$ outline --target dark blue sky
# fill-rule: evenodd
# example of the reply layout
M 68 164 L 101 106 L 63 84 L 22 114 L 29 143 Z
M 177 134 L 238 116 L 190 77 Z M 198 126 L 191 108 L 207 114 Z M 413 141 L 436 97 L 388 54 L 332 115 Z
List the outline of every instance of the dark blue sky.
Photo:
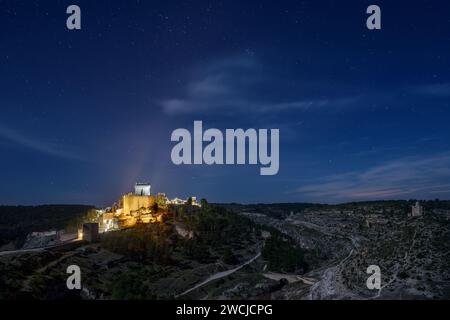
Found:
M 444 1 L 150 1 L 125 0 L 105 1 L 24 1 L 0 1 L 0 204 L 68 203 L 109 204 L 139 181 L 150 181 L 154 192 L 166 192 L 169 197 L 194 195 L 218 202 L 274 202 L 313 201 L 330 203 L 353 200 L 428 198 L 450 199 L 450 2 Z M 259 176 L 259 166 L 174 166 L 170 159 L 170 133 L 181 126 L 192 130 L 193 120 L 203 120 L 204 126 L 219 128 L 280 128 L 280 170 L 278 176 Z M 369 31 L 366 27 L 366 7 L 377 3 L 382 9 L 382 31 Z M 80 5 L 82 12 L 82 31 L 66 30 L 66 7 L 71 4 Z

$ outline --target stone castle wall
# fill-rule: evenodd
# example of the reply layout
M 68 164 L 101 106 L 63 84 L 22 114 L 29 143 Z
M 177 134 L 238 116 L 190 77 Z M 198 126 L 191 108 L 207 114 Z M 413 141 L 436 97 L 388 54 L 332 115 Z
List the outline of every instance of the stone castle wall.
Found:
M 128 194 L 123 196 L 123 213 L 127 215 L 129 215 L 131 212 L 136 211 L 142 208 L 151 208 L 156 202 L 156 197 L 151 195 L 149 196 L 141 196 L 132 194 Z

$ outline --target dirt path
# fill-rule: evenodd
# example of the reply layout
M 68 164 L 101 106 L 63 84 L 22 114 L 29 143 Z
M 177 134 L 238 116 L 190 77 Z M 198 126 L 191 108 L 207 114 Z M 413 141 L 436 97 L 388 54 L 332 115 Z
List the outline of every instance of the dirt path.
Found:
M 314 285 L 317 281 L 316 279 L 300 276 L 302 275 L 290 274 L 285 274 L 279 273 L 269 272 L 262 274 L 262 275 L 267 278 L 272 280 L 279 281 L 282 279 L 286 279 L 289 283 L 303 282 L 305 284 L 310 285 Z
M 244 267 L 248 265 L 257 259 L 261 256 L 261 252 L 254 257 L 246 262 L 235 268 L 225 271 L 219 272 L 211 276 L 202 282 L 176 296 L 176 298 L 183 296 L 207 284 L 218 279 L 220 279 L 228 276 L 238 271 Z
M 398 279 L 398 275 L 400 271 L 401 267 L 397 265 L 396 271 L 392 277 L 388 282 L 381 286 L 376 295 L 367 299 L 367 300 L 371 300 L 379 298 L 381 295 L 382 290 L 390 285 Z M 414 233 L 411 245 L 410 244 L 409 250 L 405 252 L 404 260 L 404 264 L 405 266 L 409 262 L 409 256 L 415 244 L 417 232 L 417 228 L 416 226 Z
M 335 265 L 327 268 L 325 270 L 321 270 L 321 273 L 319 277 L 319 281 L 313 284 L 307 297 L 308 300 L 324 299 L 341 294 L 342 292 L 346 291 L 340 281 L 340 270 L 346 261 L 351 258 L 354 253 L 355 249 L 352 249 L 348 255 L 343 259 Z M 309 274 L 317 272 L 317 270 L 313 270 L 312 272 L 308 273 Z
M 66 253 L 62 256 L 56 260 L 50 261 L 49 263 L 42 267 L 36 270 L 22 282 L 22 286 L 23 290 L 27 291 L 31 289 L 30 286 L 30 282 L 34 276 L 44 273 L 45 271 L 61 262 L 66 259 L 75 255 L 79 253 L 77 252 L 68 252 L 70 253 Z
M 29 249 L 24 249 L 9 251 L 4 251 L 0 252 L 0 256 L 4 256 L 14 254 L 30 253 L 35 252 L 39 252 L 43 251 L 47 249 L 57 248 L 61 246 L 68 245 L 66 244 L 77 242 L 82 240 L 76 239 L 72 240 L 71 240 L 60 243 L 56 245 L 45 247 Z

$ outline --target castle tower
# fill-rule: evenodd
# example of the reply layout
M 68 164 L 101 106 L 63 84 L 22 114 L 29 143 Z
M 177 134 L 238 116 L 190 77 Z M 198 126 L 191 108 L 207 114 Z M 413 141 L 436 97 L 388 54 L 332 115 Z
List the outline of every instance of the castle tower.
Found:
M 135 192 L 134 194 L 138 196 L 149 196 L 151 195 L 150 191 L 151 187 L 151 185 L 147 183 L 136 183 L 135 186 Z

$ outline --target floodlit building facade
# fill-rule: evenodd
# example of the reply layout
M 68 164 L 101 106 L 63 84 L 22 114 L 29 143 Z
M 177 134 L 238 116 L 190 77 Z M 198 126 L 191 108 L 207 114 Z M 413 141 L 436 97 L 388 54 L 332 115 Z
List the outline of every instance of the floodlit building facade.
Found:
M 128 215 L 135 211 L 137 211 L 141 209 L 148 209 L 152 207 L 156 202 L 156 198 L 154 196 L 148 195 L 149 196 L 143 195 L 138 195 L 130 193 L 131 194 L 124 195 L 122 199 L 123 205 L 123 214 Z

